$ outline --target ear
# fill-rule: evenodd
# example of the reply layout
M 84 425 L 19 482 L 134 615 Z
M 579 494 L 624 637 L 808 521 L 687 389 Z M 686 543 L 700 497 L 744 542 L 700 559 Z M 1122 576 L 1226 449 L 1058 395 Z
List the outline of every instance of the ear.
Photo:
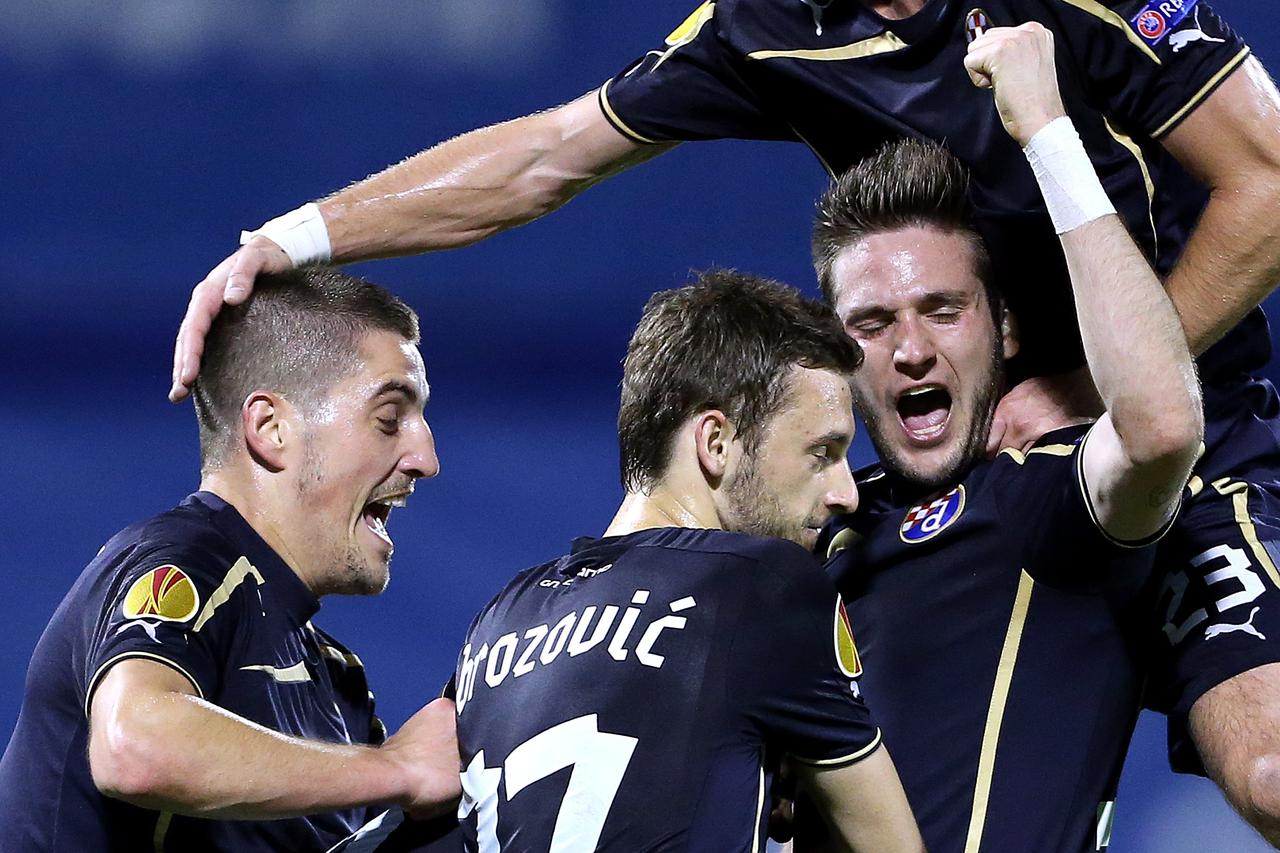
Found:
M 731 448 L 736 432 L 724 413 L 718 410 L 709 410 L 696 416 L 693 425 L 693 431 L 698 462 L 707 480 L 716 486 L 723 478 L 730 464 Z
M 288 454 L 296 434 L 295 411 L 283 398 L 269 392 L 255 391 L 247 397 L 242 407 L 242 425 L 246 447 L 254 461 L 273 472 L 284 470 L 288 460 Z
M 1001 336 L 1003 357 L 1006 361 L 1015 357 L 1020 348 L 1017 319 L 1007 307 L 1001 309 L 1001 319 L 999 331 Z

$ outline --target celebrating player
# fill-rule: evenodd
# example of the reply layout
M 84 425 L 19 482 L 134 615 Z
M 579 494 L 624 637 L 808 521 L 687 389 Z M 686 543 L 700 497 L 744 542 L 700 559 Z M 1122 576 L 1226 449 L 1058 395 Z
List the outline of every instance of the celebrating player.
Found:
M 385 737 L 358 657 L 311 623 L 323 594 L 375 594 L 385 588 L 393 545 L 385 522 L 412 492 L 415 480 L 438 472 L 433 439 L 421 413 L 428 393 L 413 310 L 377 287 L 334 271 L 318 270 L 262 279 L 251 302 L 220 317 L 210 337 L 207 362 L 196 392 L 202 455 L 202 488 L 169 511 L 127 528 L 108 542 L 65 597 L 35 648 L 18 725 L 0 764 L 0 851 L 150 850 L 323 851 L 365 822 L 365 804 L 396 801 L 419 813 L 450 806 L 459 794 L 453 705 L 445 700 L 428 704 L 378 750 Z
M 932 851 L 1093 851 L 1106 847 L 1119 773 L 1140 702 L 1156 540 L 1169 528 L 1201 443 L 1203 423 L 1194 366 L 1176 314 L 1156 276 L 1118 219 L 1057 96 L 1051 34 L 1034 24 L 993 33 L 968 62 L 973 74 L 993 84 L 1003 120 L 1035 169 L 1066 256 L 1087 359 L 1106 411 L 1096 423 L 1051 432 L 1025 452 L 1007 448 L 994 461 L 983 458 L 996 406 L 1018 343 L 1008 308 L 992 284 L 986 248 L 974 227 L 964 170 L 943 148 L 914 141 L 896 142 L 842 176 L 822 198 L 813 234 L 815 264 L 825 294 L 866 358 L 854 382 L 855 400 L 882 463 L 859 476 L 863 504 L 828 530 L 831 571 L 848 605 L 869 669 L 864 685 L 891 743 L 924 837 Z
M 861 665 L 835 588 L 809 552 L 832 513 L 852 510 L 858 500 L 846 456 L 854 431 L 849 380 L 861 357 L 825 307 L 773 282 L 724 271 L 704 274 L 696 285 L 657 294 L 650 301 L 627 350 L 619 423 L 620 456 L 626 497 L 602 539 L 579 539 L 563 557 L 522 572 L 477 616 L 468 632 L 455 675 L 464 796 L 460 810 L 467 850 L 546 849 L 575 853 L 654 850 L 761 850 L 768 821 L 765 751 L 790 753 L 842 841 L 853 850 L 881 853 L 922 850 L 915 823 L 878 730 L 857 691 Z M 380 849 L 414 849 L 398 826 Z M 377 831 L 344 849 L 372 850 Z
M 1164 544 L 1160 563 L 1165 582 L 1164 655 L 1153 704 L 1170 714 L 1172 754 L 1177 769 L 1199 768 L 1187 729 L 1209 771 L 1244 815 L 1280 842 L 1280 758 L 1270 733 L 1280 729 L 1280 574 L 1268 550 L 1280 537 L 1261 502 L 1265 484 L 1280 480 L 1276 394 L 1255 375 L 1271 355 L 1265 320 L 1255 308 L 1280 275 L 1280 96 L 1250 51 L 1203 0 L 1163 3 L 1140 0 L 795 0 L 707 0 L 659 45 L 593 93 L 561 107 L 463 135 L 263 227 L 197 286 L 177 343 L 173 397 L 181 397 L 197 372 L 203 333 L 222 300 L 244 299 L 256 274 L 314 261 L 349 261 L 465 245 L 553 210 L 590 184 L 687 140 L 739 137 L 804 141 L 831 171 L 843 170 L 891 138 L 920 137 L 944 142 L 971 170 L 979 228 L 989 247 L 994 277 L 1022 325 L 1020 357 L 1010 365 L 1012 389 L 997 407 L 988 442 L 1022 449 L 1046 430 L 1099 411 L 1074 322 L 1066 270 L 1032 172 L 1002 128 L 990 94 L 972 86 L 962 62 L 1001 30 L 1034 20 L 1054 31 L 1063 97 L 1107 194 L 1166 285 L 1205 382 L 1206 438 L 1196 502 Z M 1254 628 L 1211 633 L 1212 626 Z

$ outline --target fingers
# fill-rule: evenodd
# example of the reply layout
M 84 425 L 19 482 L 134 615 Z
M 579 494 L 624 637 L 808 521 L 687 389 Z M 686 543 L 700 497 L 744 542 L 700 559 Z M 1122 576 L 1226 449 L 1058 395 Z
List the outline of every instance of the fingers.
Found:
M 997 409 L 997 413 L 993 419 L 987 442 L 986 451 L 987 458 L 994 458 L 1002 448 L 1007 427 L 1005 419 L 1001 416 Z
M 220 263 L 194 288 L 178 333 L 175 346 L 171 388 L 169 392 L 169 399 L 174 402 L 182 400 L 189 394 L 197 374 L 206 336 L 221 305 L 225 279 L 235 255 Z
M 194 288 L 175 343 L 173 371 L 169 399 L 176 403 L 188 396 L 198 374 L 207 334 L 223 304 L 236 305 L 243 303 L 252 293 L 256 278 L 259 274 L 284 272 L 292 268 L 292 262 L 280 247 L 272 241 L 262 237 L 257 237 L 220 263 Z

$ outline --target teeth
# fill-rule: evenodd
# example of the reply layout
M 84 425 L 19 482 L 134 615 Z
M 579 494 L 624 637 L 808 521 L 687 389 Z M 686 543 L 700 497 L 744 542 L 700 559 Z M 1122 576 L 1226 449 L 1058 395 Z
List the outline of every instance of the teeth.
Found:
M 381 538 L 386 542 L 391 543 L 390 537 L 382 520 L 376 516 L 366 515 L 365 517 L 367 525 L 373 533 Z
M 940 389 L 940 386 L 932 385 L 914 387 L 900 395 L 906 397 L 915 396 Z

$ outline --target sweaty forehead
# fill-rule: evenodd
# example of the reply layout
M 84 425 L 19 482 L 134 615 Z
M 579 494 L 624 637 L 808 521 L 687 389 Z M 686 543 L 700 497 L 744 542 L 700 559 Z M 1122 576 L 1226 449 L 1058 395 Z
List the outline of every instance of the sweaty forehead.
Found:
M 362 364 L 355 377 L 356 383 L 372 397 L 383 393 L 398 392 L 422 402 L 426 401 L 429 391 L 423 359 L 416 345 L 393 332 L 376 331 L 369 333 L 361 343 Z
M 837 312 L 842 316 L 858 309 L 902 307 L 930 293 L 949 292 L 977 294 L 982 286 L 974 271 L 973 248 L 967 236 L 929 226 L 912 226 L 892 231 L 871 234 L 844 248 L 837 256 L 832 270 Z

